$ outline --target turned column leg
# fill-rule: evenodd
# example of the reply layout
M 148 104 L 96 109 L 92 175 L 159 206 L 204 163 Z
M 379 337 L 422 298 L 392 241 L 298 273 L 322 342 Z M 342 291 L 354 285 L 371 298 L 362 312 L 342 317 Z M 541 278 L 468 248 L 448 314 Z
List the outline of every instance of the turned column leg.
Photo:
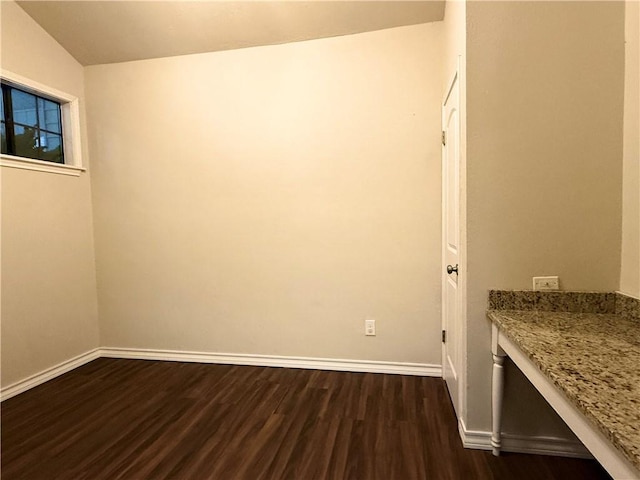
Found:
M 501 447 L 501 432 L 502 410 L 504 387 L 504 353 L 500 352 L 495 352 L 493 356 L 492 387 L 492 429 L 491 442 L 493 455 L 499 456 Z

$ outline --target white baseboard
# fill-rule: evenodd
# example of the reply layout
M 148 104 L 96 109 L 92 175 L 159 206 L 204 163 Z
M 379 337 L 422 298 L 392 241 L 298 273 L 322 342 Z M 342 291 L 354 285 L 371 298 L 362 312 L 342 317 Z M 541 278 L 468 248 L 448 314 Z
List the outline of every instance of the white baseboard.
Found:
M 520 453 L 592 459 L 593 457 L 581 442 L 558 437 L 538 436 L 527 436 L 502 433 L 502 451 L 516 453 Z M 458 423 L 459 432 L 464 448 L 487 450 L 492 450 L 491 441 L 491 431 L 475 431 L 467 430 L 462 419 Z
M 440 365 L 395 362 L 299 357 L 200 352 L 146 349 L 130 349 L 110 347 L 102 347 L 99 352 L 101 357 L 135 359 L 206 363 L 276 367 L 358 372 L 377 373 L 441 377 L 442 369 Z
M 96 348 L 51 367 L 1 389 L 0 390 L 0 401 L 3 401 L 26 391 L 83 365 L 100 357 L 99 349 Z
M 327 370 L 394 374 L 441 377 L 442 370 L 440 365 L 412 363 L 315 358 L 259 355 L 198 352 L 166 350 L 138 349 L 129 349 L 109 347 L 97 348 L 61 363 L 8 386 L 0 389 L 0 402 L 10 398 L 100 357 L 114 358 L 137 359 L 243 365 Z
M 180 351 L 145 349 L 130 349 L 105 347 L 91 350 L 6 387 L 0 389 L 0 402 L 8 399 L 100 357 L 225 364 L 344 371 L 442 377 L 441 365 L 393 362 L 278 356 Z M 509 452 L 562 456 L 580 458 L 593 458 L 588 451 L 580 442 L 554 437 L 538 437 L 514 435 L 504 433 L 503 438 L 503 450 Z M 460 437 L 465 448 L 491 450 L 491 431 L 468 431 L 461 419 L 458 424 Z

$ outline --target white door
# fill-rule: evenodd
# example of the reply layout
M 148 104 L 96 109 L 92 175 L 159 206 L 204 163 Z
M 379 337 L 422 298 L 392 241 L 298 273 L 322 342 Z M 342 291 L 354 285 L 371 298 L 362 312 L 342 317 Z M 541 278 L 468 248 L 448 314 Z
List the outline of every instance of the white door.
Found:
M 459 87 L 459 75 L 456 73 L 446 93 L 443 105 L 443 133 L 442 137 L 443 195 L 443 297 L 442 301 L 443 319 L 443 373 L 457 416 L 461 415 L 460 402 L 461 341 L 462 329 L 460 322 L 460 291 L 458 282 L 459 276 L 465 272 L 457 271 L 459 263 L 460 237 L 460 130 Z

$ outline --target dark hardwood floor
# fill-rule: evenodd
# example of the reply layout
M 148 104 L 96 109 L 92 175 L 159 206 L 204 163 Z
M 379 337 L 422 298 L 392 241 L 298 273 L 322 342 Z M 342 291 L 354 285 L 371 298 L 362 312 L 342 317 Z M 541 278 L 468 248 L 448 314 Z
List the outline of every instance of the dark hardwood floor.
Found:
M 507 453 L 498 458 L 484 451 L 462 449 L 453 413 L 442 379 L 404 376 L 135 360 L 99 359 L 2 403 L 2 479 L 226 479 L 465 479 L 606 479 L 610 478 L 595 461 Z

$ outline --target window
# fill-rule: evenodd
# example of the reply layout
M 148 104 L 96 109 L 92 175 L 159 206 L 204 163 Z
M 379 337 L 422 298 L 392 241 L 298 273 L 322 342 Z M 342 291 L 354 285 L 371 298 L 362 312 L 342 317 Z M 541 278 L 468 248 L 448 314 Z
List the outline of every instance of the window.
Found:
M 59 174 L 78 176 L 86 169 L 82 167 L 82 157 L 79 98 L 74 96 L 5 70 L 0 69 L 1 83 L 0 108 L 1 118 L 1 141 L 0 166 L 5 167 Z
M 62 129 L 61 109 L 59 103 L 9 85 L 2 82 L 1 152 L 6 154 L 64 164 L 64 155 Z

